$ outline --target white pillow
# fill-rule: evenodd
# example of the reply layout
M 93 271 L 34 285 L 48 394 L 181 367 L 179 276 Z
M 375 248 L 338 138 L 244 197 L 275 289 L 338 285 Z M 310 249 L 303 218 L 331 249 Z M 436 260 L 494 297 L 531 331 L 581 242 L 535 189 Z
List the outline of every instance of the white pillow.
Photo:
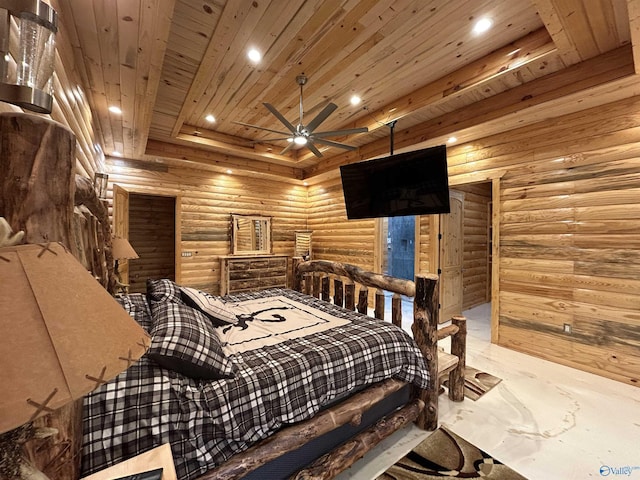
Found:
M 235 324 L 238 320 L 233 311 L 227 307 L 224 301 L 220 298 L 190 287 L 180 287 L 185 303 L 199 310 L 206 315 L 215 323 L 219 325 Z

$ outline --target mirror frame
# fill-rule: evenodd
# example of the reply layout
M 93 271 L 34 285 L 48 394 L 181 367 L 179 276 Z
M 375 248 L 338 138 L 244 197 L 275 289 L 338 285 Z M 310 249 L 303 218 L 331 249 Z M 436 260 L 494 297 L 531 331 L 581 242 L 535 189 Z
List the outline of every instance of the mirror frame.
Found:
M 259 215 L 231 214 L 231 255 L 268 255 L 272 254 L 272 217 Z M 261 243 L 266 247 L 262 249 L 243 250 L 239 248 L 238 241 L 239 236 L 238 229 L 238 222 L 240 219 L 249 221 L 252 227 L 255 221 L 265 222 L 265 227 L 262 233 L 262 239 Z

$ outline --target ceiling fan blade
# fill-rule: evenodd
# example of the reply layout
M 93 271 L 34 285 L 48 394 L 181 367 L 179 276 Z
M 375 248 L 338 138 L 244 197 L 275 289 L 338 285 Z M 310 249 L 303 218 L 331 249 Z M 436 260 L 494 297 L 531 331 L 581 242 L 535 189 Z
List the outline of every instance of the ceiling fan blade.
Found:
M 291 141 L 280 153 L 280 155 L 284 155 L 286 153 L 293 147 L 294 143 L 292 142 Z
M 305 127 L 308 132 L 311 133 L 332 113 L 337 109 L 337 105 L 333 103 L 329 103 L 328 105 L 324 107 L 316 117 Z
M 290 135 L 286 137 L 270 138 L 260 140 L 256 140 L 245 142 L 250 145 L 264 143 L 268 143 L 274 141 L 281 141 L 291 139 Z
M 308 141 L 306 145 L 307 147 L 315 156 L 320 158 L 323 157 L 322 153 L 319 151 L 311 141 Z
M 342 130 L 338 130 L 322 132 L 316 132 L 312 135 L 316 138 L 321 138 L 329 136 L 337 136 L 354 134 L 359 133 L 364 133 L 368 132 L 368 127 L 362 127 L 360 128 L 348 129 Z
M 293 133 L 297 132 L 296 131 L 295 127 L 279 112 L 272 105 L 268 103 L 263 103 L 264 106 L 275 116 Z
M 282 135 L 289 135 L 289 133 L 271 129 L 264 127 L 259 126 L 245 123 L 236 121 L 233 122 L 233 123 L 247 127 L 254 128 L 267 131 L 274 133 L 276 133 Z
M 336 142 L 319 138 L 315 138 L 315 135 L 313 141 L 320 144 L 333 147 L 336 147 L 352 151 L 357 149 L 357 147 Z

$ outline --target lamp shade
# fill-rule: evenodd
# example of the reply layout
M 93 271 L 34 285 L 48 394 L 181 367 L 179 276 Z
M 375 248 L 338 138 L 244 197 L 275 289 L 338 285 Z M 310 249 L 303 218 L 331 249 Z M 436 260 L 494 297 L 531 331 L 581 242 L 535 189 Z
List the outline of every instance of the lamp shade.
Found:
M 117 260 L 126 259 L 135 259 L 139 257 L 127 239 L 119 237 L 114 237 L 112 241 L 112 252 L 113 258 Z
M 0 433 L 13 429 L 42 415 L 50 413 L 71 401 L 80 398 L 125 370 L 145 353 L 150 342 L 147 334 L 72 255 L 59 243 L 39 245 L 34 244 L 0 248 L 0 277 L 2 281 L 0 294 Z

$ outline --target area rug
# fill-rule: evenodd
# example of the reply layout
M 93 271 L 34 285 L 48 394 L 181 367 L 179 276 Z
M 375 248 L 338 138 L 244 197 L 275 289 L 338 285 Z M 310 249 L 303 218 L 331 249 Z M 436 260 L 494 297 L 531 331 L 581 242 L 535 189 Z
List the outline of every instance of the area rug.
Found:
M 527 480 L 524 477 L 444 427 L 441 427 L 375 480 L 423 480 L 449 478 L 480 479 L 489 480 Z
M 490 390 L 503 380 L 485 372 L 480 371 L 472 367 L 466 366 L 465 369 L 464 396 L 475 401 Z M 448 387 L 448 378 L 443 383 L 444 387 Z

